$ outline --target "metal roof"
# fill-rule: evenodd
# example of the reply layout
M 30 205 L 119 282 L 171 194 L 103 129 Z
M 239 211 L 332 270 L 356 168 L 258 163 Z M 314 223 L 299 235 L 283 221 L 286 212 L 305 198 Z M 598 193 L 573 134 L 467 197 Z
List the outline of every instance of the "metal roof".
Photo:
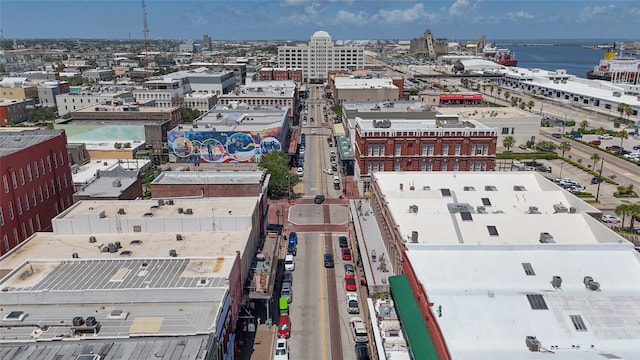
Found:
M 60 135 L 63 132 L 59 130 L 45 130 L 37 129 L 39 130 L 21 131 L 4 131 L 0 132 L 0 156 L 4 156 L 25 149 L 56 137 Z

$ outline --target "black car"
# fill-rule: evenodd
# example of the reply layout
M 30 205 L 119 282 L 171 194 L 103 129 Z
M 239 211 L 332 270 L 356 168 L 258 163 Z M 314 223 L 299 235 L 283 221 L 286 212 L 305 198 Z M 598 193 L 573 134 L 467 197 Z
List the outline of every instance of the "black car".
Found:
M 603 181 L 601 177 L 593 177 L 591 181 L 591 184 L 598 184 L 602 182 Z
M 339 236 L 339 247 L 344 248 L 348 247 L 348 240 L 346 236 Z
M 333 268 L 334 266 L 334 259 L 333 254 L 329 253 L 325 253 L 324 256 L 324 267 L 327 268 Z
M 552 136 L 553 137 L 557 139 L 558 139 L 562 138 L 562 134 L 558 133 L 553 133 Z
M 325 198 L 323 195 L 316 195 L 314 198 L 314 203 L 317 204 L 322 204 Z
M 292 242 L 289 242 L 287 252 L 288 255 L 291 255 L 296 256 L 297 252 L 297 248 L 296 243 Z
M 370 358 L 367 345 L 363 343 L 356 343 L 355 347 L 356 359 L 359 360 L 369 360 Z

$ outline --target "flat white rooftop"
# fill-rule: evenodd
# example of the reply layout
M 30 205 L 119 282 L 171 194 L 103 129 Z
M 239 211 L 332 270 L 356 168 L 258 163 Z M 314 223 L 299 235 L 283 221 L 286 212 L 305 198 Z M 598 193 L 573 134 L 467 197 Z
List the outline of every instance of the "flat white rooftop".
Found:
M 411 243 L 413 235 L 418 243 L 431 244 L 540 244 L 544 242 L 566 244 L 626 243 L 625 239 L 613 232 L 593 217 L 601 213 L 598 209 L 584 202 L 537 173 L 526 172 L 378 172 L 372 175 L 382 191 L 393 220 L 398 225 L 401 236 Z
M 538 115 L 534 115 L 513 107 L 496 108 L 476 107 L 478 108 L 460 107 L 440 107 L 436 110 L 441 114 L 446 115 L 459 115 L 461 120 L 474 119 L 482 122 L 483 119 L 491 120 L 492 119 L 514 119 L 528 117 L 526 118 L 535 117 L 539 122 L 540 116 Z
M 88 182 L 95 177 L 97 170 L 106 171 L 113 170 L 115 167 L 120 166 L 127 170 L 138 170 L 144 169 L 150 164 L 151 160 L 145 159 L 99 159 L 97 160 L 93 160 L 86 164 L 76 168 L 76 171 L 72 173 L 73 182 L 76 184 L 83 184 Z
M 381 113 L 390 112 L 424 112 L 429 111 L 426 104 L 420 101 L 404 101 L 382 102 L 378 102 L 370 101 L 366 102 L 358 101 L 346 101 L 342 103 L 344 109 L 348 111 L 366 112 L 373 111 L 380 111 Z
M 497 130 L 494 128 L 490 128 L 483 124 L 475 120 L 469 119 L 461 119 L 460 122 L 450 123 L 444 123 L 434 119 L 385 119 L 382 113 L 380 119 L 363 119 L 359 117 L 356 117 L 356 122 L 359 123 L 361 128 L 366 131 L 388 131 L 401 130 L 426 131 L 430 130 L 447 131 L 455 129 Z M 390 121 L 390 127 L 388 128 L 376 127 L 376 125 L 386 120 Z
M 640 269 L 639 255 L 630 244 L 606 244 L 569 246 L 552 244 L 544 248 L 513 245 L 487 247 L 483 245 L 455 245 L 433 246 L 409 244 L 407 253 L 419 281 L 424 287 L 452 358 L 460 360 L 505 359 L 538 359 L 545 357 L 556 359 L 637 359 L 640 352 Z M 535 336 L 541 343 L 541 352 L 530 352 L 525 343 L 526 336 Z M 586 275 L 600 284 L 600 289 L 595 291 L 587 288 L 583 282 Z M 561 285 L 555 288 L 551 283 L 554 276 L 561 277 Z M 441 317 L 436 313 L 441 306 Z
M 263 171 L 176 171 L 164 171 L 152 181 L 151 185 L 169 185 L 192 184 L 219 184 L 223 185 L 242 184 L 260 184 L 265 174 Z
M 335 88 L 340 89 L 397 89 L 397 85 L 394 85 L 391 78 L 354 78 L 342 76 L 339 76 L 334 79 Z
M 236 132 L 249 131 L 261 131 L 283 127 L 285 122 L 288 117 L 288 107 L 264 106 L 239 106 L 236 108 L 231 108 L 221 109 L 217 107 L 210 110 L 195 122 L 191 124 L 181 124 L 170 131 L 210 131 L 215 132 L 232 131 Z

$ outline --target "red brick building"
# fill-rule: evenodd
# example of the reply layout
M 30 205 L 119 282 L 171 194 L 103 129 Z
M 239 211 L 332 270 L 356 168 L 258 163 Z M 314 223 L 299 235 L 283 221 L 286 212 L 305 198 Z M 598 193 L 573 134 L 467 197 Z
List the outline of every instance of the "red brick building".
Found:
M 415 120 L 401 119 L 367 120 L 356 118 L 354 153 L 355 165 L 354 173 L 361 195 L 370 191 L 370 173 L 376 171 L 494 171 L 498 132 L 497 128 L 490 128 L 474 120 L 459 120 L 457 116 L 447 116 L 437 115 L 435 120 Z
M 51 219 L 67 208 L 72 204 L 73 185 L 66 147 L 67 140 L 64 130 L 31 130 L 23 131 L 0 132 L 0 169 L 2 180 L 0 191 L 0 255 L 4 254 L 37 231 L 47 231 L 51 229 Z
M 296 69 L 274 68 L 264 68 L 259 71 L 259 81 L 282 80 L 293 80 L 298 84 L 302 83 L 303 77 L 302 69 Z

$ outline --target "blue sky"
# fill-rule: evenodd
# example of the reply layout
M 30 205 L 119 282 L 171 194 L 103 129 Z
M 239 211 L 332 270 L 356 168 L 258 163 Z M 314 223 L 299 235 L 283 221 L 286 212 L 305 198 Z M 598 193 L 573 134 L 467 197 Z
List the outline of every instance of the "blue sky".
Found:
M 488 40 L 501 39 L 602 39 L 625 40 L 637 38 L 640 21 L 640 1 L 616 0 L 612 1 L 544 0 L 527 1 L 511 0 L 396 1 L 382 0 L 240 0 L 230 1 L 208 0 L 146 0 L 148 25 L 150 39 L 201 39 L 204 33 L 216 40 L 243 40 L 266 39 L 307 40 L 316 30 L 328 31 L 334 40 L 351 39 L 408 39 L 419 36 L 429 27 L 436 37 L 457 40 L 471 39 L 484 33 Z M 141 39 L 143 35 L 141 0 L 0 0 L 0 23 L 5 39 L 22 38 L 80 38 Z

